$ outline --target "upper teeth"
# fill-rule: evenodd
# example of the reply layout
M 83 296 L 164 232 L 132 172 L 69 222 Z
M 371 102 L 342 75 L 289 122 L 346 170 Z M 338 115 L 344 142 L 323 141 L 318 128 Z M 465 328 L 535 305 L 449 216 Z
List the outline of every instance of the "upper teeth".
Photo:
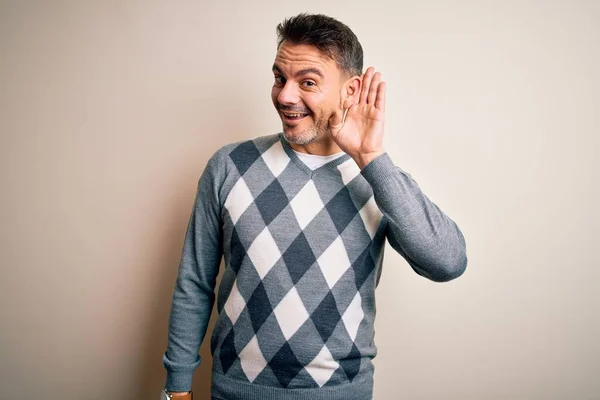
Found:
M 286 114 L 286 116 L 291 117 L 299 117 L 303 115 L 304 114 Z

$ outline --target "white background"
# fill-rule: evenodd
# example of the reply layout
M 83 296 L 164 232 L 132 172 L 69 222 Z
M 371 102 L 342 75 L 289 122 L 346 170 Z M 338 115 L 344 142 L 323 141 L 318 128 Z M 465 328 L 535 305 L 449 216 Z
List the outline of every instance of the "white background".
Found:
M 395 162 L 413 176 L 427 195 L 459 224 L 466 238 L 469 262 L 466 274 L 452 283 L 436 284 L 416 275 L 402 258 L 388 248 L 378 299 L 375 399 L 592 399 L 600 397 L 600 332 L 598 203 L 600 114 L 600 3 L 595 1 L 316 1 L 290 2 L 258 0 L 253 2 L 199 1 L 1 1 L 0 6 L 0 398 L 155 399 L 165 380 L 160 357 L 165 348 L 170 299 L 197 180 L 210 155 L 223 144 L 280 131 L 280 123 L 270 101 L 277 23 L 302 11 L 326 13 L 350 25 L 364 45 L 366 66 L 375 65 L 389 85 L 385 145 Z M 196 399 L 207 399 L 210 368 L 208 340 L 201 348 L 205 361 L 195 376 Z

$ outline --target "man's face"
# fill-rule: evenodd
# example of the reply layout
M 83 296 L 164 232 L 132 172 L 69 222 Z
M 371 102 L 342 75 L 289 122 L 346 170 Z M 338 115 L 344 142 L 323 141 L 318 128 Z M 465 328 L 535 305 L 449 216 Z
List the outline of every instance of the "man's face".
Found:
M 341 109 L 341 95 L 343 83 L 343 76 L 335 61 L 320 51 L 314 46 L 302 44 L 298 45 L 284 42 L 279 49 L 273 66 L 274 80 L 272 91 L 272 100 L 283 122 L 283 132 L 288 142 L 301 145 L 317 142 L 329 136 L 329 120 L 336 110 Z

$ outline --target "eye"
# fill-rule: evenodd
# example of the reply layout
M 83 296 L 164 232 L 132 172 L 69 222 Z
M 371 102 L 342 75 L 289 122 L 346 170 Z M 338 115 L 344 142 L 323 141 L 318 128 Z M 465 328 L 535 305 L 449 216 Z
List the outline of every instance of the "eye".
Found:
M 316 83 L 314 81 L 310 80 L 305 80 L 307 81 L 303 81 L 302 84 L 307 87 L 311 87 L 316 86 Z
M 275 75 L 274 80 L 275 78 L 275 84 L 278 85 L 284 85 L 286 81 L 284 77 L 280 75 Z

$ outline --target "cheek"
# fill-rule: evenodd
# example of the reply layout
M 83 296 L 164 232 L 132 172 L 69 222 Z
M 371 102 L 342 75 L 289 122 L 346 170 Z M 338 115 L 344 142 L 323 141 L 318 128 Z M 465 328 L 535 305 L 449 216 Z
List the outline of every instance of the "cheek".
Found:
M 314 100 L 312 104 L 319 109 L 321 114 L 328 115 L 333 112 L 339 107 L 340 101 L 340 97 L 338 93 L 333 90 L 327 90 L 327 92 L 321 93 L 312 100 Z
M 316 116 L 320 116 L 326 113 L 330 106 L 327 97 L 320 93 L 310 93 L 305 95 L 302 99 L 306 107 L 308 107 Z
M 324 97 L 319 99 L 319 101 L 315 101 L 306 105 L 314 112 L 316 119 L 328 119 L 334 114 L 337 109 L 338 104 L 336 99 L 326 98 Z

